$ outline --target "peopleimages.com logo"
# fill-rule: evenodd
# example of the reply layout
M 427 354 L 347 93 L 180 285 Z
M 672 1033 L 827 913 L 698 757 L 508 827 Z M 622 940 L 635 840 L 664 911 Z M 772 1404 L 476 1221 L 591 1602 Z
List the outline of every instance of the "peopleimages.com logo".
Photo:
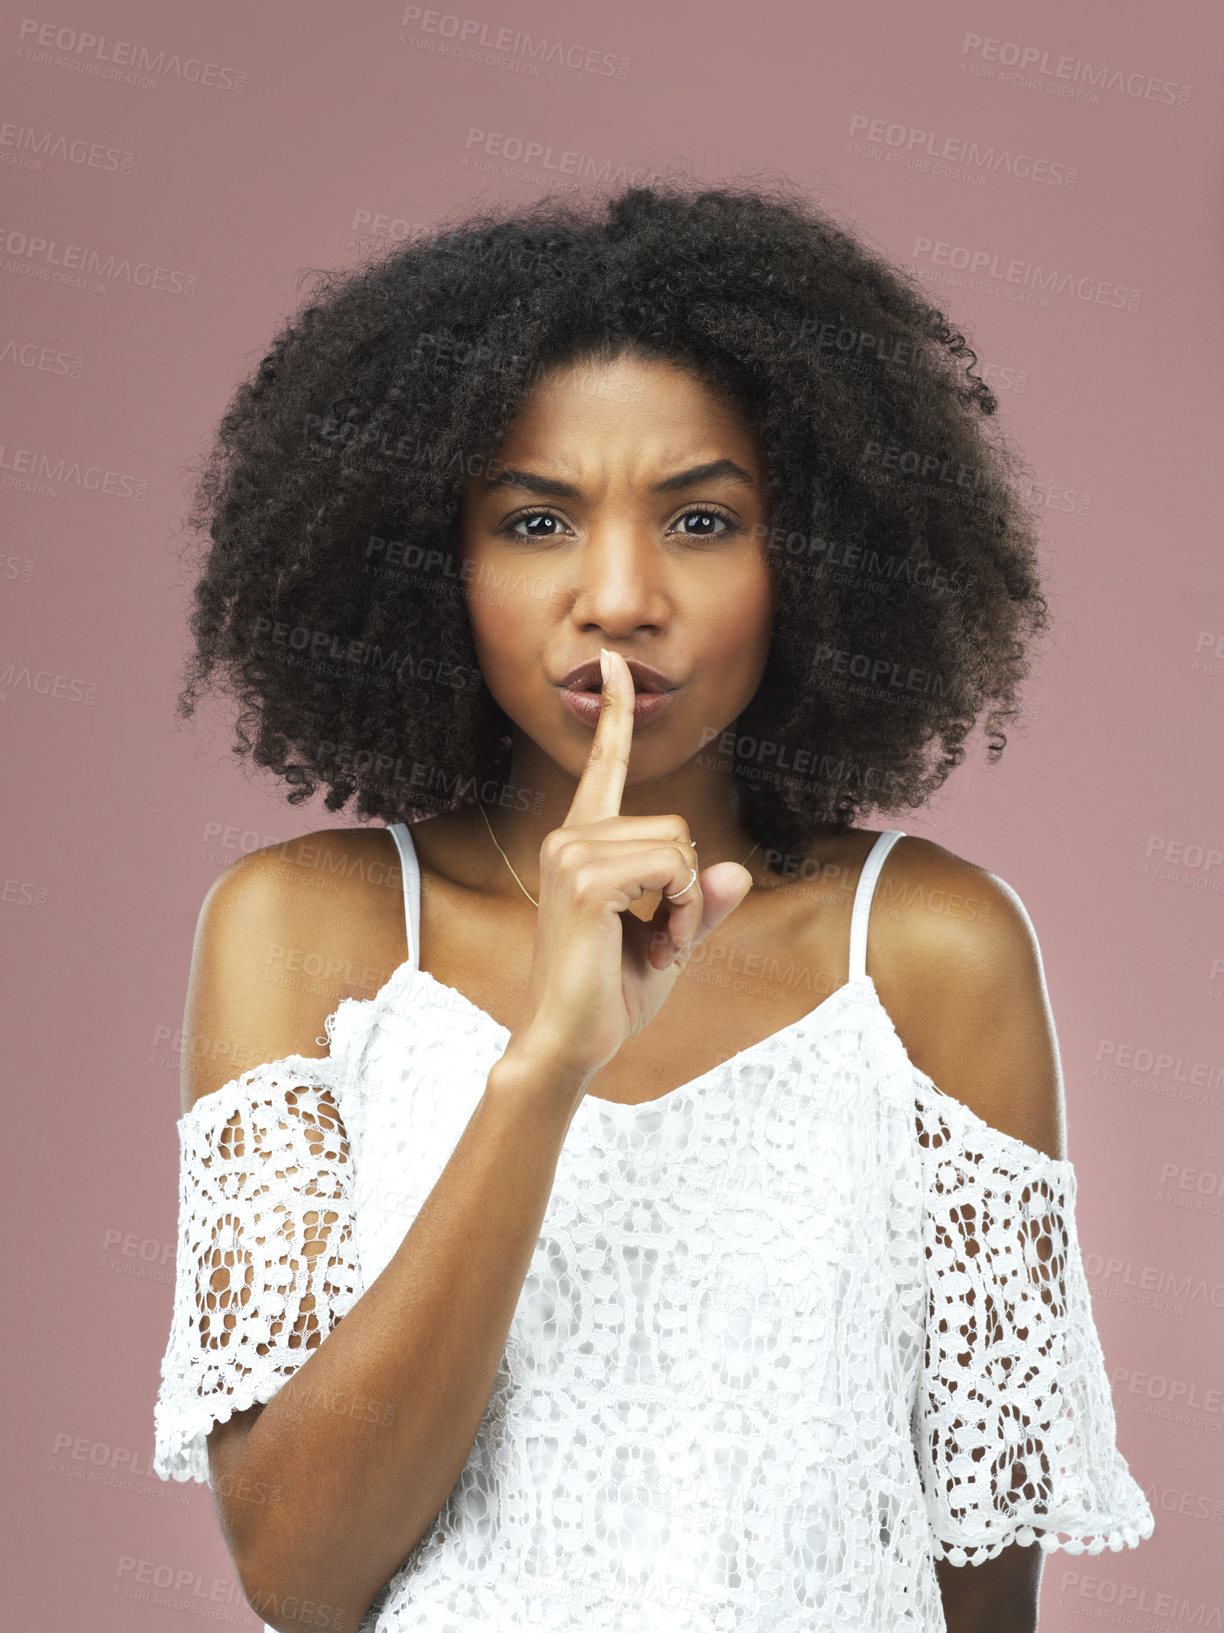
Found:
M 1078 178 L 1078 167 L 992 143 L 986 144 L 961 134 L 951 135 L 861 114 L 853 114 L 850 120 L 848 134 L 850 138 L 860 137 L 871 147 L 861 151 L 861 156 L 874 157 L 871 148 L 886 149 L 904 157 L 910 163 L 921 160 L 920 168 L 927 169 L 927 161 L 945 161 L 936 166 L 936 174 L 945 174 L 948 166 L 957 167 L 1070 189 L 1074 187 Z
M 490 33 L 489 23 L 483 18 L 465 17 L 409 4 L 404 7 L 400 22 L 401 29 L 436 37 L 449 47 L 448 54 L 496 63 L 500 60 L 517 58 L 537 74 L 541 65 L 557 66 L 581 72 L 624 80 L 629 75 L 630 61 L 628 57 L 546 35 L 533 35 L 509 26 L 503 26 Z
M 109 38 L 104 35 L 26 17 L 19 22 L 16 55 L 25 61 L 69 69 L 84 75 L 155 91 L 159 77 L 167 77 L 218 90 L 241 94 L 246 89 L 247 71 L 154 47 L 138 41 Z
M 934 269 L 945 268 L 962 275 L 961 281 L 968 287 L 979 287 L 986 292 L 1009 290 L 1031 293 L 1048 302 L 1050 296 L 1069 296 L 1079 300 L 1134 312 L 1138 310 L 1142 298 L 1140 290 L 1095 278 L 1064 268 L 1051 268 L 1020 258 L 1004 259 L 995 251 L 953 244 L 920 236 L 915 239 L 912 255 L 914 261 Z M 933 281 L 940 281 L 937 271 Z
M 1189 85 L 1081 57 L 1051 53 L 1043 47 L 968 33 L 964 36 L 958 72 L 970 72 L 977 77 L 990 78 L 1099 105 L 1102 90 L 1134 98 L 1188 109 L 1192 92 Z

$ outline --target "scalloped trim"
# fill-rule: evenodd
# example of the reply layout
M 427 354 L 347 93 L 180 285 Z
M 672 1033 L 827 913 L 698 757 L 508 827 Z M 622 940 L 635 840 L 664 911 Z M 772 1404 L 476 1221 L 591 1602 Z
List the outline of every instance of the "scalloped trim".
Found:
M 1141 1510 L 1137 1509 L 1130 1518 L 1112 1517 L 1106 1520 L 1107 1530 L 1089 1529 L 1079 1524 L 1070 1527 L 1048 1522 L 1038 1526 L 1028 1523 L 1011 1525 L 1005 1532 L 987 1542 L 953 1542 L 933 1537 L 933 1557 L 957 1566 L 978 1565 L 996 1557 L 1007 1547 L 1038 1545 L 1045 1554 L 1061 1551 L 1073 1555 L 1120 1551 L 1123 1547 L 1134 1548 L 1153 1535 L 1155 1521 L 1145 1499 Z
M 966 1127 L 971 1130 L 984 1155 L 993 1160 L 996 1152 L 1015 1154 L 1012 1162 L 1023 1162 L 1020 1171 L 1045 1169 L 1058 1176 L 1067 1189 L 1068 1199 L 1073 1203 L 1076 1195 L 1076 1176 L 1074 1167 L 1070 1159 L 1056 1159 L 1014 1136 L 996 1128 L 982 1118 L 966 1104 L 941 1090 L 928 1075 L 913 1066 L 914 1077 L 919 1087 L 929 1090 L 934 1099 L 932 1109 L 957 1129 L 962 1136 Z M 944 1153 L 921 1148 L 923 1162 L 940 1159 Z M 1005 1163 L 999 1165 L 1002 1172 L 1016 1174 L 1016 1168 Z
M 333 1086 L 338 1096 L 343 1088 L 342 1108 L 358 1117 L 369 1102 L 370 1087 L 361 1069 L 367 1047 L 381 1017 L 398 999 L 406 977 L 413 978 L 423 974 L 408 959 L 396 967 L 381 988 L 369 998 L 345 997 L 325 1019 L 325 1034 L 329 1047 L 329 1058 L 334 1064 L 336 1076 Z
M 252 1101 L 252 1087 L 257 1086 L 284 1094 L 287 1088 L 312 1087 L 329 1089 L 334 1093 L 338 1086 L 336 1063 L 331 1056 L 305 1057 L 299 1054 L 290 1054 L 273 1061 L 257 1064 L 216 1090 L 197 1099 L 191 1108 L 177 1119 L 176 1127 L 182 1132 L 190 1128 L 209 1128 Z M 295 1079 L 287 1085 L 270 1082 L 260 1076 L 267 1073 Z M 301 1083 L 300 1078 L 310 1079 Z
M 227 1422 L 237 1412 L 245 1410 L 257 1403 L 265 1405 L 278 1394 L 289 1378 L 278 1374 L 274 1376 L 249 1374 L 224 1395 L 192 1398 L 188 1401 L 172 1399 L 158 1402 L 155 1415 L 155 1444 L 152 1469 L 161 1479 L 194 1480 L 210 1484 L 206 1439 L 215 1425 Z
M 370 998 L 360 998 L 349 995 L 341 999 L 337 1006 L 325 1020 L 325 1033 L 331 1043 L 338 1019 L 342 1016 L 346 1019 L 367 1009 L 372 1017 L 390 1002 L 393 992 L 402 981 L 406 972 L 413 975 L 426 974 L 417 969 L 410 960 L 405 960 L 395 968 L 382 986 Z

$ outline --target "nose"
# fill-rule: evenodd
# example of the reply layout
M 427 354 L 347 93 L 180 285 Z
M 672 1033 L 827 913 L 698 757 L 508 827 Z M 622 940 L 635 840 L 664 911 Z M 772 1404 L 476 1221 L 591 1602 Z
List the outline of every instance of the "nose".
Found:
M 668 563 L 662 546 L 645 527 L 623 517 L 594 522 L 580 549 L 573 554 L 572 603 L 571 618 L 585 627 L 594 626 L 610 635 L 622 636 L 640 627 L 661 628 L 671 615 Z

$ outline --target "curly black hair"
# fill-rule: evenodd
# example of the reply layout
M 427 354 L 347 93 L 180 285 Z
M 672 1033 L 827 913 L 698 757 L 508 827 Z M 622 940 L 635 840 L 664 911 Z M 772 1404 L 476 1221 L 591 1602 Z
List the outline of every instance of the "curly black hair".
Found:
M 756 696 L 715 746 L 740 783 L 745 822 L 765 848 L 805 855 L 817 834 L 842 832 L 866 812 L 908 809 L 927 801 L 965 754 L 965 740 L 984 710 L 988 759 L 1001 756 L 1029 666 L 1027 646 L 1051 618 L 1038 578 L 1038 526 L 1021 457 L 987 419 L 999 407 L 966 340 L 913 277 L 786 181 L 708 186 L 666 178 L 650 186 L 543 197 L 525 206 L 478 214 L 391 246 L 358 266 L 311 273 L 321 283 L 233 397 L 200 474 L 187 520 L 209 538 L 193 589 L 191 653 L 176 713 L 189 719 L 202 689 L 220 676 L 240 703 L 233 749 L 286 780 L 295 805 L 324 785 L 329 812 L 355 798 L 358 819 L 411 820 L 473 802 L 507 755 L 511 724 L 479 676 L 466 605 L 457 509 L 467 481 L 488 468 L 533 381 L 560 364 L 629 353 L 680 363 L 744 414 L 765 454 L 767 529 L 759 542 L 782 583 L 767 666 Z

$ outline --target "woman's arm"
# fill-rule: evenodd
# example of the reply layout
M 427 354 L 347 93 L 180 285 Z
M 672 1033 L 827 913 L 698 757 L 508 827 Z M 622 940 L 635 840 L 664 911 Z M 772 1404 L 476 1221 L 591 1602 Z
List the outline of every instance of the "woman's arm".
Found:
M 584 1086 L 536 1071 L 508 1051 L 500 1060 L 446 1167 L 389 1264 L 330 1332 L 309 1334 L 307 1356 L 271 1400 L 217 1425 L 209 1436 L 210 1471 L 221 1527 L 251 1606 L 282 1633 L 318 1624 L 318 1606 L 328 1606 L 334 1633 L 349 1633 L 434 1520 L 460 1475 L 487 1406 L 553 1185 L 558 1157 Z M 301 1027 L 292 1017 L 300 997 L 266 982 L 269 945 L 300 945 L 325 954 L 315 903 L 293 901 L 292 874 L 282 881 L 267 867 L 225 876 L 209 895 L 197 937 L 189 999 L 188 1060 L 208 1059 L 190 1040 L 244 1038 L 258 1059 L 318 1053 L 319 1021 Z M 199 1068 L 203 1090 L 219 1088 L 217 1069 Z
M 928 841 L 909 835 L 893 846 L 876 888 L 884 909 L 877 933 L 874 911 L 870 935 L 879 942 L 890 984 L 877 977 L 881 998 L 896 1024 L 911 1060 L 943 1093 L 965 1105 L 990 1126 L 1058 1160 L 1065 1157 L 1064 1096 L 1057 1038 L 1036 932 L 1020 897 L 1005 881 Z M 889 900 L 905 904 L 890 913 Z
M 948 1633 L 1034 1633 L 1038 1625 L 1038 1606 L 1043 1558 L 1041 1549 L 1035 1544 L 1025 1547 L 1013 1546 L 979 1565 L 955 1566 L 946 1561 L 938 1561 L 936 1568 Z

